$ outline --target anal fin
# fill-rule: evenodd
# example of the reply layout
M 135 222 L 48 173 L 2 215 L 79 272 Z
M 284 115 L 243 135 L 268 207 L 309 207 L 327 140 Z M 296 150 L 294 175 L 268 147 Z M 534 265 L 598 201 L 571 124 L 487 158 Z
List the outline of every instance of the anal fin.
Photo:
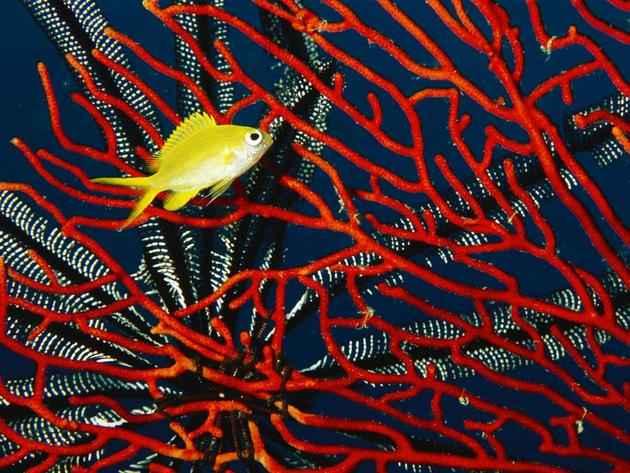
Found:
M 199 190 L 194 190 L 190 191 L 171 191 L 165 199 L 163 203 L 163 209 L 170 211 L 175 211 L 181 208 L 188 203 L 191 199 L 195 197 Z

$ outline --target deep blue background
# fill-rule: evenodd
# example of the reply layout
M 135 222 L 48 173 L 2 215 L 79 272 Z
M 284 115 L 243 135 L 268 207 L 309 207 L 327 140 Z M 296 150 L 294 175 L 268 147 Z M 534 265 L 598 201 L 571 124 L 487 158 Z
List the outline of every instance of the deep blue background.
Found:
M 77 90 L 62 60 L 24 8 L 15 0 L 3 1 L 3 12 L 0 21 L 0 181 L 28 182 L 57 204 L 68 215 L 79 213 L 94 216 L 97 210 L 70 199 L 49 186 L 34 172 L 19 151 L 10 145 L 9 140 L 16 135 L 22 138 L 34 149 L 45 148 L 64 156 L 68 156 L 58 145 L 50 130 L 47 108 L 36 67 L 37 61 L 43 60 L 48 67 L 60 104 L 62 119 L 70 136 L 81 142 L 93 144 L 101 142 L 98 131 L 82 111 L 67 99 L 70 91 Z M 139 1 L 102 1 L 103 7 L 114 26 L 124 32 L 130 33 L 151 51 L 161 51 L 165 60 L 172 56 L 172 42 L 167 31 L 145 13 Z M 630 222 L 630 208 L 627 204 L 630 167 L 627 159 L 623 159 L 604 169 L 598 168 L 588 156 L 579 156 L 580 160 L 602 186 L 623 221 Z M 576 103 L 569 107 L 562 105 L 557 90 L 542 102 L 546 111 L 557 124 L 571 110 L 575 111 L 614 92 L 607 82 L 578 81 L 575 89 Z M 122 233 L 110 232 L 100 236 L 100 240 L 130 272 L 136 269 L 140 253 L 136 232 L 130 231 Z M 574 231 L 573 223 L 567 221 L 567 226 L 555 225 L 562 249 L 570 259 L 596 271 L 600 263 L 592 251 L 583 251 L 590 244 Z M 578 61 L 565 55 L 548 58 L 541 54 L 527 56 L 526 74 L 523 83 L 524 89 L 535 84 L 551 70 L 561 69 L 565 60 L 567 67 Z M 572 20 L 601 43 L 626 77 L 630 77 L 627 51 L 588 27 L 576 17 Z M 557 34 L 563 33 L 571 13 L 568 1 L 545 2 L 545 20 L 552 31 L 558 26 Z M 525 289 L 535 293 L 539 288 L 544 294 L 550 290 L 534 265 L 520 272 Z M 325 243 L 312 239 L 303 242 L 304 247 L 295 246 L 289 249 L 290 254 L 318 254 L 325 251 Z M 349 4 L 364 7 L 362 19 L 377 23 L 386 21 L 363 0 L 355 0 Z M 440 119 L 425 124 L 425 134 L 449 140 Z M 478 62 L 472 57 L 460 66 L 471 76 L 484 81 L 485 70 L 478 69 Z M 312 342 L 294 337 L 295 346 L 290 345 L 295 362 L 303 349 L 304 363 L 308 365 L 309 357 L 303 346 Z M 174 88 L 158 77 L 153 77 L 155 87 L 166 96 L 174 100 Z M 89 175 L 101 175 L 107 170 L 103 166 L 85 162 Z M 389 61 L 372 50 L 357 50 L 357 54 L 368 54 L 372 61 Z M 546 381 L 544 373 L 523 371 L 523 377 L 539 376 L 540 382 Z M 522 40 L 531 47 L 533 39 L 531 32 L 524 30 Z M 525 9 L 515 1 L 512 6 L 521 10 L 520 19 L 526 24 Z M 410 45 L 411 40 L 402 36 L 396 40 L 404 47 Z M 352 37 L 340 38 L 341 43 L 353 48 Z M 449 303 L 448 296 L 436 292 L 435 297 L 444 298 L 437 305 Z M 359 102 L 360 89 L 348 89 L 349 96 L 356 95 Z M 483 382 L 477 380 L 470 383 L 472 389 L 483 387 Z M 364 138 L 359 134 L 347 139 L 359 141 Z M 393 121 L 390 132 L 397 133 L 397 124 Z M 598 5 L 601 13 L 606 13 L 606 7 Z M 524 399 L 519 405 L 527 405 L 531 400 Z M 524 441 L 516 434 L 514 442 Z M 103 209 L 104 215 L 114 216 Z M 117 211 L 116 216 L 122 216 L 123 212 Z

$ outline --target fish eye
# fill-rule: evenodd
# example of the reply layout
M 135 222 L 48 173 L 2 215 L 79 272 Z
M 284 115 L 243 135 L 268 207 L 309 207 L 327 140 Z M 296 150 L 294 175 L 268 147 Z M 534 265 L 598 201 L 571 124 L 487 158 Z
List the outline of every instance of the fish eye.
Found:
M 259 145 L 262 141 L 263 137 L 262 133 L 258 131 L 252 131 L 246 133 L 245 138 L 246 143 L 251 146 L 255 146 Z

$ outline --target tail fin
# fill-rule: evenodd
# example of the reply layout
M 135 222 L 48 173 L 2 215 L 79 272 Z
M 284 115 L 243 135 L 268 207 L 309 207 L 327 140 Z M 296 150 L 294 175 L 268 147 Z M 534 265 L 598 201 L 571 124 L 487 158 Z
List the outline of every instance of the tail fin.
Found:
M 108 177 L 96 178 L 89 180 L 94 183 L 110 185 L 137 188 L 143 188 L 148 186 L 150 176 L 144 176 L 140 177 Z
M 152 188 L 148 188 L 150 176 L 143 176 L 141 177 L 111 177 L 95 178 L 90 180 L 91 182 L 100 184 L 129 187 L 134 188 L 147 188 L 145 193 L 141 196 L 136 205 L 121 228 L 122 229 L 126 227 L 134 221 L 151 203 L 160 191 Z
M 160 191 L 161 190 L 148 189 L 142 196 L 138 201 L 136 205 L 123 225 L 121 229 L 126 227 L 134 221 L 137 217 L 141 215 L 144 210 L 148 207 Z

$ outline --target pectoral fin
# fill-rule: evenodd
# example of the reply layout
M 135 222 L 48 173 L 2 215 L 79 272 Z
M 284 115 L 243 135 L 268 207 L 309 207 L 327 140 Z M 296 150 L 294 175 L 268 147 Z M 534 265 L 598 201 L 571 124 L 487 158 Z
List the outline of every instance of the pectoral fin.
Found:
M 221 181 L 220 181 L 210 187 L 210 203 L 217 198 L 227 190 L 233 181 L 233 179 L 226 179 Z
M 191 199 L 195 197 L 199 190 L 186 191 L 174 192 L 175 191 L 170 192 L 166 198 L 163 203 L 163 209 L 170 211 L 175 211 L 179 209 L 188 203 Z

